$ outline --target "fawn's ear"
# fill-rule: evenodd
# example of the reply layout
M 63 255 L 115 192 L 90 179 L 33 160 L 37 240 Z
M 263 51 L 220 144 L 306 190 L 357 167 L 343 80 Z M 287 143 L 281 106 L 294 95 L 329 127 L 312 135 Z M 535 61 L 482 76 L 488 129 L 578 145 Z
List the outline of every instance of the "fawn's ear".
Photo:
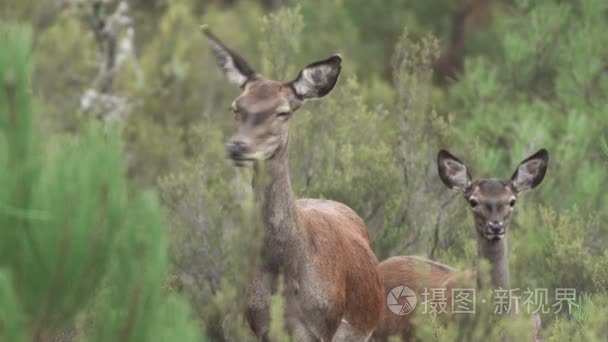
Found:
M 230 49 L 211 32 L 205 24 L 201 28 L 208 39 L 211 45 L 212 50 L 218 65 L 229 81 L 238 85 L 242 88 L 249 81 L 256 78 L 257 76 L 256 72 L 249 65 L 244 58 Z
M 548 153 L 546 149 L 542 149 L 521 162 L 511 178 L 512 183 L 514 188 L 517 193 L 535 188 L 537 186 L 542 182 L 546 172 L 548 164 Z
M 305 67 L 299 74 L 295 80 L 289 83 L 291 86 L 296 96 L 300 99 L 320 98 L 326 95 L 332 90 L 336 83 L 341 70 L 341 56 L 336 54 L 324 60 L 315 62 Z
M 437 163 L 439 176 L 445 185 L 449 188 L 456 191 L 465 192 L 468 190 L 471 184 L 471 177 L 465 164 L 460 160 L 445 150 L 441 150 L 438 154 Z

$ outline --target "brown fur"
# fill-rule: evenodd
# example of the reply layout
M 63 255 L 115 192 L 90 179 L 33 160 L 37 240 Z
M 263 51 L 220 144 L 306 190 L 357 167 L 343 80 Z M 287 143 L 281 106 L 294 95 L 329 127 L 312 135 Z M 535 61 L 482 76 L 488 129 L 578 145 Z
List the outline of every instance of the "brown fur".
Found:
M 263 248 L 263 261 L 248 291 L 248 319 L 255 333 L 264 339 L 269 329 L 268 303 L 273 283 L 281 271 L 285 275 L 286 287 L 286 322 L 288 331 L 299 340 L 319 340 L 330 341 L 340 328 L 342 336 L 349 336 L 356 340 L 364 340 L 369 336 L 379 320 L 383 305 L 382 280 L 376 268 L 378 263 L 371 249 L 367 229 L 359 216 L 344 204 L 327 200 L 303 199 L 295 200 L 290 186 L 285 145 L 267 162 L 270 182 L 263 190 L 264 204 L 264 218 L 268 227 Z
M 407 286 L 415 292 L 418 299 L 418 305 L 412 313 L 405 315 L 398 315 L 389 310 L 386 304 L 381 320 L 373 335 L 374 341 L 385 341 L 390 336 L 399 336 L 404 340 L 410 340 L 414 336 L 414 326 L 412 320 L 421 309 L 420 303 L 425 288 L 444 288 L 448 306 L 451 301 L 451 289 L 461 287 L 466 288 L 475 287 L 476 271 L 458 271 L 450 267 L 421 257 L 411 256 L 396 256 L 381 262 L 379 266 L 384 278 L 385 300 L 392 289 L 399 286 Z
M 306 99 L 319 98 L 328 94 L 336 84 L 341 68 L 341 58 L 338 54 L 306 66 L 292 82 L 281 82 L 265 79 L 254 71 L 241 56 L 235 53 L 203 26 L 219 66 L 231 82 L 239 85 L 243 91 L 232 104 L 236 116 L 237 130 L 226 146 L 228 155 L 240 166 L 256 163 L 256 175 L 254 179 L 256 198 L 262 202 L 262 216 L 266 229 L 261 252 L 261 260 L 257 264 L 247 288 L 247 319 L 255 335 L 264 341 L 269 339 L 270 317 L 270 296 L 275 290 L 279 273 L 284 275 L 286 305 L 285 312 L 287 330 L 299 341 L 366 341 L 377 324 L 382 310 L 382 279 L 377 269 L 378 262 L 371 249 L 367 230 L 362 220 L 354 211 L 343 204 L 327 200 L 295 199 L 291 185 L 288 164 L 289 119 Z
M 311 266 L 318 270 L 319 281 L 327 283 L 329 289 L 333 287 L 336 294 L 334 304 L 336 311 L 341 311 L 340 319 L 344 318 L 351 326 L 357 327 L 361 334 L 369 333 L 375 326 L 382 302 L 381 291 L 381 279 L 375 269 L 378 263 L 370 247 L 368 233 L 362 220 L 354 211 L 343 204 L 332 201 L 304 199 L 296 201 L 301 226 L 306 230 L 306 249 Z
M 279 141 L 278 146 L 270 158 L 264 161 L 266 174 L 258 177 L 268 179 L 268 184 L 259 184 L 255 186 L 263 202 L 263 216 L 267 229 L 262 252 L 262 261 L 247 291 L 248 308 L 247 315 L 250 325 L 257 336 L 266 340 L 270 323 L 269 310 L 269 299 L 279 273 L 285 274 L 286 322 L 288 331 L 299 340 L 321 340 L 330 341 L 340 328 L 340 335 L 357 340 L 366 340 L 376 325 L 382 309 L 382 280 L 376 269 L 378 262 L 371 249 L 367 231 L 363 222 L 354 211 L 343 204 L 334 201 L 306 199 L 296 200 L 292 190 L 289 175 L 287 147 L 288 141 L 285 121 L 259 120 L 252 119 L 254 123 L 245 120 L 247 127 L 239 126 L 239 139 L 253 136 L 252 149 L 261 148 L 268 140 Z M 257 94 L 246 91 L 236 102 L 241 104 L 254 103 L 249 96 Z M 265 115 L 263 111 L 252 111 L 252 116 Z

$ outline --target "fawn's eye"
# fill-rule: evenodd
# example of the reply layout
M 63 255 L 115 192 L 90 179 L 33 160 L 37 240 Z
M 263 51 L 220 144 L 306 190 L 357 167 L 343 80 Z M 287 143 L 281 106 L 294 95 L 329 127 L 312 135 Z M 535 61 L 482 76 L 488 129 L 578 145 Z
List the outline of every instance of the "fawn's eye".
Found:
M 478 203 L 477 200 L 473 199 L 470 199 L 469 202 L 471 207 L 473 208 L 477 207 Z
M 291 113 L 286 111 L 287 112 L 281 112 L 277 114 L 277 117 L 284 118 L 288 118 Z
M 509 202 L 510 207 L 514 207 L 516 203 L 516 201 L 517 200 L 513 199 Z

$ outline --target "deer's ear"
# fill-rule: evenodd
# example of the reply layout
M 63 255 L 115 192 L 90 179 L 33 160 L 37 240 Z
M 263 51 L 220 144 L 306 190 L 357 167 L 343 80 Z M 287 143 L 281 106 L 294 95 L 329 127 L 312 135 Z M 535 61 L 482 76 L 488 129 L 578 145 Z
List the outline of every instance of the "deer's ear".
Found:
M 302 70 L 294 81 L 290 82 L 290 84 L 296 96 L 301 99 L 320 98 L 326 95 L 332 90 L 336 83 L 341 70 L 341 63 L 342 59 L 340 55 L 333 55 L 327 59 L 315 62 L 307 66 Z
M 456 191 L 465 192 L 468 190 L 471 184 L 471 177 L 464 163 L 445 150 L 441 150 L 438 154 L 437 163 L 439 176 L 445 185 L 449 188 Z
M 542 149 L 537 152 L 520 163 L 518 167 L 511 178 L 511 180 L 516 192 L 520 192 L 532 189 L 539 185 L 542 181 L 546 172 L 548 164 L 548 153 L 546 149 Z
M 209 41 L 218 65 L 229 81 L 238 85 L 242 88 L 249 81 L 257 77 L 256 73 L 245 60 L 245 59 L 230 49 L 222 42 L 208 29 L 204 24 L 201 28 Z

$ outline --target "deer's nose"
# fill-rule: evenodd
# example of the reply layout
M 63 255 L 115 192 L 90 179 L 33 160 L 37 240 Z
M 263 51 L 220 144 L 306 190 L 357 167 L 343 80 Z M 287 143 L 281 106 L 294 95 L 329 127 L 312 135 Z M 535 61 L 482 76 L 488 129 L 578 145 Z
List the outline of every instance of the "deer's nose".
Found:
M 504 222 L 500 221 L 489 221 L 487 227 L 488 233 L 496 235 L 504 234 Z
M 246 143 L 242 141 L 236 140 L 237 141 L 232 141 L 228 142 L 226 146 L 228 154 L 230 158 L 237 159 L 243 156 L 247 151 L 247 145 Z

